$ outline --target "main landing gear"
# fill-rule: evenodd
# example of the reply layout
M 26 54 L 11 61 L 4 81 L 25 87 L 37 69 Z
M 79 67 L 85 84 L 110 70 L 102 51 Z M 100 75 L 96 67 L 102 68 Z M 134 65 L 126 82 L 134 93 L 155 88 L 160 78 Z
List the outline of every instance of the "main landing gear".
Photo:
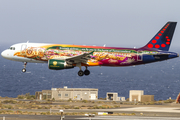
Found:
M 84 72 L 85 75 L 89 75 L 90 73 L 90 72 L 87 68 L 87 67 L 86 65 L 86 70 Z
M 90 74 L 90 71 L 86 69 L 85 71 L 79 70 L 78 75 L 81 76 L 86 75 L 86 76 Z
M 23 67 L 22 71 L 24 74 L 26 72 L 26 68 L 27 62 L 24 62 L 24 66 L 23 64 L 24 68 Z
M 80 69 L 78 73 L 79 76 L 87 75 L 86 76 L 90 74 L 90 72 L 87 68 L 87 66 L 85 66 L 86 68 L 86 70 L 84 71 L 81 70 L 81 65 L 77 65 Z

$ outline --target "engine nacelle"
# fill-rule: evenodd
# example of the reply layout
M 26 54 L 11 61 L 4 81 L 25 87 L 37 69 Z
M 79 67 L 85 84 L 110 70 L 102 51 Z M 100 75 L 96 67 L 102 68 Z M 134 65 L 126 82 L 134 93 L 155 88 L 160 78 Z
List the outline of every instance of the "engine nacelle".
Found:
M 65 60 L 61 60 L 51 59 L 48 61 L 48 65 L 49 69 L 58 70 L 66 69 L 73 68 L 75 67 L 72 65 L 68 65 Z

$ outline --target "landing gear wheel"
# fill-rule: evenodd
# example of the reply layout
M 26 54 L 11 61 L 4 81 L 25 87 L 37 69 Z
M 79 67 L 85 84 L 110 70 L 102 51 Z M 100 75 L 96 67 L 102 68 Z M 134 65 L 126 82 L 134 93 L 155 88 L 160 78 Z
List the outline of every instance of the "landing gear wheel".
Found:
M 24 69 L 23 67 L 22 72 L 25 73 L 26 71 L 25 67 Z
M 79 76 L 83 76 L 84 74 L 84 73 L 81 69 L 78 73 Z
M 90 73 L 90 71 L 89 70 L 85 70 L 84 73 L 85 75 L 89 75 Z
M 24 74 L 26 72 L 26 68 L 27 62 L 24 62 L 24 66 L 23 64 L 24 68 L 23 67 L 22 71 Z

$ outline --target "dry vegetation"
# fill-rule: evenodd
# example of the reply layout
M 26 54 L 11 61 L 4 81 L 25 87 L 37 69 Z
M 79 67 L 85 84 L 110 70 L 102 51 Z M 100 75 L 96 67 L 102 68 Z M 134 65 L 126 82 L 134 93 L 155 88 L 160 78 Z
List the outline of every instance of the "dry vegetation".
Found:
M 24 95 L 18 95 L 18 97 L 16 98 L 0 97 L 0 114 L 15 114 L 42 115 L 60 115 L 60 113 L 56 112 L 54 112 L 50 113 L 50 111 L 46 112 L 29 112 L 28 110 L 36 109 L 37 110 L 43 110 L 47 109 L 51 110 L 68 109 L 105 109 L 116 108 L 120 108 L 120 105 L 159 105 L 163 104 L 170 103 L 174 102 L 176 100 L 170 100 L 172 99 L 167 100 L 163 100 L 150 102 L 141 102 L 135 103 L 126 101 L 124 102 L 105 101 L 90 101 L 86 100 L 78 101 L 74 101 L 70 99 L 68 100 L 55 101 L 54 99 L 50 100 L 36 101 L 34 96 L 28 93 Z M 82 115 L 86 114 L 81 112 L 79 113 L 65 113 L 65 115 Z M 124 113 L 115 113 L 112 115 L 136 115 L 133 113 L 128 114 Z M 98 114 L 96 113 L 91 113 L 94 114 Z
M 23 111 L 17 110 L 19 111 L 6 110 L 2 110 L 1 109 L 0 114 L 15 114 L 30 115 L 61 115 L 61 114 L 57 112 L 55 114 L 54 112 L 52 113 L 48 112 L 50 111 L 46 112 L 33 112 Z M 109 114 L 111 115 L 118 116 L 116 115 L 123 116 L 132 116 L 137 114 L 133 113 L 115 113 L 113 114 Z M 71 112 L 73 113 L 69 112 L 71 113 L 64 113 L 64 115 L 84 115 L 87 113 L 83 112 Z M 97 115 L 97 113 L 95 112 L 90 113 L 88 114 L 92 114 Z
M 90 102 L 86 103 L 82 102 L 80 103 L 75 101 L 73 102 L 78 103 L 80 104 L 64 105 L 56 105 L 58 104 L 54 105 L 53 106 L 52 101 L 42 101 L 44 102 L 36 101 L 27 101 L 11 100 L 1 100 L 0 103 L 0 109 L 51 109 L 49 108 L 54 109 L 102 109 L 115 108 L 119 108 L 120 106 L 121 105 L 116 105 L 112 104 L 108 105 L 103 102 Z M 66 102 L 68 102 L 67 100 Z M 81 104 L 82 103 L 84 104 Z M 89 104 L 90 103 L 92 104 Z

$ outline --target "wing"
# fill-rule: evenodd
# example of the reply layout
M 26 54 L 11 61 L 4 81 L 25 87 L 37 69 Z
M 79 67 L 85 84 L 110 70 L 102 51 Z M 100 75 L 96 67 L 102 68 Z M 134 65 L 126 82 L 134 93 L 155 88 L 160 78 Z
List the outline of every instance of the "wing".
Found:
M 65 59 L 66 63 L 72 65 L 73 64 L 82 63 L 87 64 L 88 60 L 92 58 L 91 57 L 90 55 L 92 55 L 94 51 L 88 53 L 86 53 L 76 56 L 68 58 Z

